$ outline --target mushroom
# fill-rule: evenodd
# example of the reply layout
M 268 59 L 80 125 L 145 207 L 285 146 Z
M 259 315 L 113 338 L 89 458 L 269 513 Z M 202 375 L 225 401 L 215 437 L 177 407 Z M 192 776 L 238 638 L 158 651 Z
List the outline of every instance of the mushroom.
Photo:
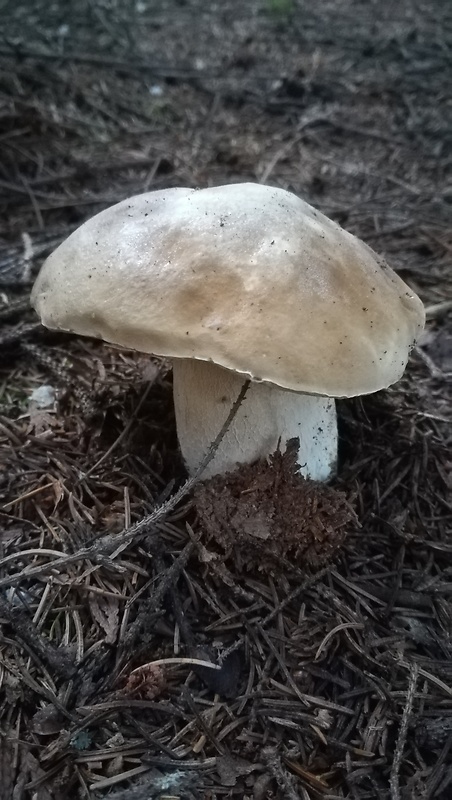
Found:
M 247 183 L 201 189 L 174 188 L 137 195 L 97 214 L 69 236 L 45 262 L 33 288 L 32 302 L 46 327 L 94 337 L 132 349 L 172 358 L 174 377 L 174 397 L 179 443 L 190 475 L 195 472 L 218 433 L 245 379 L 251 379 L 250 389 L 205 473 L 206 477 L 234 469 L 238 464 L 267 456 L 290 439 L 299 438 L 298 462 L 303 475 L 322 482 L 334 475 L 337 465 L 337 424 L 334 398 L 367 394 L 391 385 L 402 376 L 410 350 L 424 325 L 424 311 L 420 299 L 368 246 L 292 193 L 277 188 Z

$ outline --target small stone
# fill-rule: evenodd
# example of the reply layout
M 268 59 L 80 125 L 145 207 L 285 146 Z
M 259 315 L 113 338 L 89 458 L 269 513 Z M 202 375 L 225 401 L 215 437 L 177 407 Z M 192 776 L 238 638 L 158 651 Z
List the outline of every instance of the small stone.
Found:
M 43 409 L 53 407 L 56 399 L 56 393 L 54 388 L 50 385 L 42 385 L 33 390 L 29 399 L 32 404 L 39 409 Z

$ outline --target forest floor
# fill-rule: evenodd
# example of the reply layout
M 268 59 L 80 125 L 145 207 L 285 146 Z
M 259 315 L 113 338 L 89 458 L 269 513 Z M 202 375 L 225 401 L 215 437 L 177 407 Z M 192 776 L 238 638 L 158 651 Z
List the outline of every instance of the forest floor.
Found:
M 65 0 L 3 0 L 0 6 L 0 793 L 1 800 L 225 798 L 328 800 L 446 800 L 452 794 L 452 220 L 452 7 L 441 0 L 402 0 L 394 5 L 364 0 L 263 0 L 208 2 L 201 0 L 81 0 L 71 12 Z M 339 402 L 340 470 L 331 487 L 303 486 L 306 502 L 299 517 L 303 543 L 275 553 L 260 545 L 258 559 L 247 543 L 232 547 L 205 530 L 203 487 L 183 491 L 184 473 L 177 448 L 168 363 L 98 342 L 44 332 L 28 305 L 32 281 L 45 256 L 88 216 L 132 194 L 169 186 L 197 187 L 243 181 L 267 183 L 295 192 L 380 252 L 425 302 L 428 322 L 403 379 L 388 390 L 363 398 Z M 49 385 L 49 404 L 41 409 L 31 393 Z M 193 658 L 218 664 L 218 670 L 193 663 Z M 313 530 L 324 532 L 319 548 Z M 286 468 L 276 458 L 274 474 Z

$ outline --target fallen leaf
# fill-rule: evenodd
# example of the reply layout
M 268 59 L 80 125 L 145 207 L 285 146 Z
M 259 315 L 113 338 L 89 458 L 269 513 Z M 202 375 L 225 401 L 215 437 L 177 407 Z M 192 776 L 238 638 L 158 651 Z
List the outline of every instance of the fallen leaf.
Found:
M 238 777 L 248 775 L 253 771 L 261 767 L 261 765 L 251 763 L 241 758 L 225 755 L 226 756 L 217 757 L 216 764 L 216 768 L 221 781 L 221 786 L 228 787 L 235 786 Z
M 112 597 L 94 596 L 90 596 L 89 603 L 93 618 L 103 630 L 105 633 L 105 642 L 112 645 L 116 641 L 119 625 L 119 601 Z
M 63 718 L 54 705 L 49 704 L 39 710 L 32 716 L 32 728 L 34 732 L 40 735 L 53 735 L 61 732 L 63 724 Z

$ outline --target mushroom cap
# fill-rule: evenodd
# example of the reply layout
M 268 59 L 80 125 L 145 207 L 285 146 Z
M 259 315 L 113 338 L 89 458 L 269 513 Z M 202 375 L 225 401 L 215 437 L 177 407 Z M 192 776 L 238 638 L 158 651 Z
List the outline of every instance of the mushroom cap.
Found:
M 32 302 L 46 327 L 95 337 L 143 352 L 166 356 L 210 361 L 259 381 L 265 381 L 293 391 L 338 397 L 370 393 L 392 384 L 402 376 L 410 350 L 424 325 L 424 309 L 419 297 L 368 246 L 292 193 L 276 188 L 246 182 L 204 189 L 174 188 L 137 195 L 97 214 L 69 236 L 45 262 L 32 291 Z

